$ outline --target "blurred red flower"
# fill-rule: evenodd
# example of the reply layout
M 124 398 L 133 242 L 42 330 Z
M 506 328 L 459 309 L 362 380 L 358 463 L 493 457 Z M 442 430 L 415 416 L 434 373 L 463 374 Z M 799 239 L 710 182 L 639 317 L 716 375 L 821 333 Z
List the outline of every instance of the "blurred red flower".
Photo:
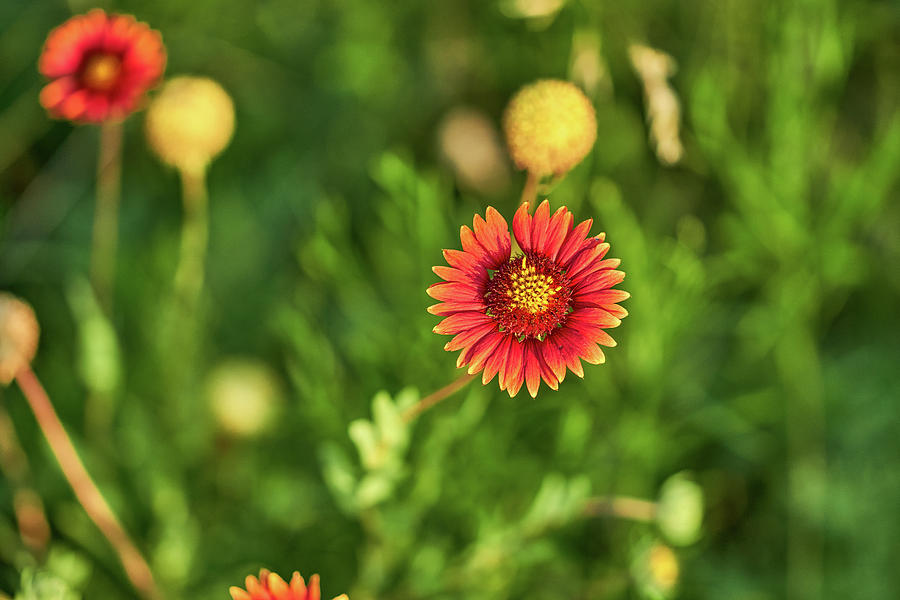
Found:
M 112 119 L 123 119 L 139 107 L 145 92 L 161 78 L 166 64 L 166 51 L 159 33 L 130 15 L 108 15 L 101 9 L 94 9 L 84 15 L 74 16 L 50 32 L 39 60 L 39 71 L 52 81 L 41 90 L 40 101 L 52 116 L 78 122 L 96 123 Z
M 229 589 L 233 600 L 321 600 L 321 593 L 318 575 L 311 575 L 308 587 L 298 572 L 293 573 L 290 583 L 285 582 L 280 576 L 265 569 L 261 569 L 259 577 L 248 576 L 245 581 L 245 590 L 234 586 Z M 349 600 L 345 593 L 332 600 Z
M 564 205 L 551 215 L 546 199 L 532 217 L 526 204 L 522 204 L 513 219 L 513 231 L 522 254 L 511 257 L 511 238 L 506 221 L 494 208 L 488 207 L 485 218 L 474 216 L 473 230 L 463 225 L 460 235 L 463 250 L 443 250 L 448 266 L 435 266 L 433 271 L 444 280 L 429 287 L 427 293 L 440 302 L 428 308 L 430 313 L 447 317 L 433 329 L 436 333 L 456 336 L 444 346 L 447 351 L 462 350 L 456 363 L 460 367 L 469 364 L 468 373 L 483 371 L 482 380 L 485 385 L 497 374 L 500 387 L 514 397 L 524 382 L 531 396 L 536 396 L 541 379 L 555 391 L 568 369 L 583 378 L 581 359 L 594 364 L 602 363 L 606 359 L 598 345 L 615 346 L 615 340 L 603 330 L 618 326 L 628 312 L 617 304 L 631 296 L 627 292 L 611 288 L 624 279 L 625 273 L 616 269 L 621 261 L 604 258 L 609 248 L 604 233 L 587 238 L 592 222 L 589 218 L 573 228 L 573 216 Z

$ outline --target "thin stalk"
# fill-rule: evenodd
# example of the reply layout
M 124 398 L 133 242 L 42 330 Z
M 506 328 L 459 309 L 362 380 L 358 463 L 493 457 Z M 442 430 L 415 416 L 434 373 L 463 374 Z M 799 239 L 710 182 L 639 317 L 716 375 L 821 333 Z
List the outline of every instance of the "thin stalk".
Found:
M 146 599 L 157 600 L 161 597 L 148 564 L 122 526 L 86 469 L 42 385 L 30 367 L 25 367 L 16 375 L 16 380 L 29 404 L 44 435 L 75 495 L 87 514 L 116 551 L 127 576 L 136 590 Z
M 529 170 L 526 176 L 526 180 L 520 200 L 520 205 L 523 203 L 527 203 L 529 207 L 529 210 L 533 209 L 536 203 L 538 192 L 538 187 L 540 180 L 540 176 Z
M 192 170 L 182 169 L 181 174 L 183 201 L 185 213 L 182 230 L 180 259 L 175 278 L 176 293 L 189 309 L 193 310 L 202 290 L 204 281 L 205 262 L 208 240 L 208 200 L 205 175 L 205 169 Z
M 108 121 L 101 124 L 99 154 L 97 170 L 96 197 L 93 231 L 91 266 L 91 279 L 101 304 L 107 311 L 111 311 L 118 237 L 118 217 L 121 189 L 121 171 L 123 126 L 121 121 Z
M 604 496 L 590 499 L 584 504 L 583 515 L 591 517 L 607 516 L 642 522 L 651 522 L 656 518 L 658 506 L 656 502 L 643 499 L 625 496 Z
M 4 406 L 0 403 L 0 472 L 4 473 L 13 486 L 13 506 L 20 535 L 24 544 L 37 554 L 42 555 L 45 551 L 50 538 L 50 529 L 41 498 L 29 485 L 30 471 L 27 457 L 19 442 L 11 419 Z
M 412 421 L 424 412 L 434 406 L 463 388 L 476 377 L 465 372 L 454 381 L 421 399 L 414 405 L 405 410 L 402 416 L 404 421 L 408 423 Z

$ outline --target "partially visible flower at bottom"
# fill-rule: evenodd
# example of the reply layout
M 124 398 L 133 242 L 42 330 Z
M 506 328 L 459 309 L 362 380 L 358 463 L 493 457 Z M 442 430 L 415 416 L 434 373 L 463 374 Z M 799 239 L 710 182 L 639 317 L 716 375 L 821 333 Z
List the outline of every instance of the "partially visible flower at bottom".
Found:
M 254 576 L 247 576 L 245 580 L 245 589 L 233 586 L 229 589 L 233 600 L 321 600 L 319 575 L 311 575 L 308 586 L 299 572 L 294 572 L 289 583 L 285 581 L 278 574 L 262 569 L 258 578 Z M 345 593 L 332 600 L 350 600 Z
M 487 384 L 496 374 L 501 389 L 514 396 L 524 383 L 532 397 L 536 396 L 542 379 L 554 391 L 568 370 L 583 378 L 581 359 L 596 365 L 605 361 L 604 353 L 597 345 L 614 346 L 615 342 L 605 329 L 617 327 L 628 312 L 617 303 L 631 297 L 627 292 L 612 288 L 624 279 L 626 273 L 617 270 L 620 260 L 604 258 L 610 246 L 605 241 L 605 234 L 587 237 L 592 222 L 589 218 L 573 228 L 573 215 L 563 206 L 551 215 L 548 202 L 544 200 L 532 217 L 526 203 L 522 203 L 513 220 L 513 232 L 523 254 L 511 257 L 511 239 L 506 220 L 494 209 L 488 206 L 485 218 L 475 215 L 472 230 L 463 225 L 460 233 L 462 250 L 443 250 L 448 266 L 435 266 L 433 271 L 444 280 L 429 287 L 426 293 L 440 302 L 428 308 L 432 314 L 447 317 L 434 328 L 435 333 L 456 336 L 444 346 L 447 351 L 462 350 L 457 361 L 458 368 L 467 365 L 470 375 L 483 370 L 482 383 Z

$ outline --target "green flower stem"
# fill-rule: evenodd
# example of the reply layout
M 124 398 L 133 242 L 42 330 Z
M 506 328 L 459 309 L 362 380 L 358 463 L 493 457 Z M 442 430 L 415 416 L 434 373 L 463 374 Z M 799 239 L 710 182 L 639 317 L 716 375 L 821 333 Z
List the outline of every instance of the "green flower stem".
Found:
M 538 194 L 538 188 L 541 177 L 529 169 L 526 176 L 526 181 L 520 200 L 520 205 L 523 203 L 527 203 L 530 211 L 535 206 Z
M 424 412 L 461 389 L 474 379 L 476 375 L 471 375 L 466 372 L 462 375 L 452 382 L 420 400 L 414 405 L 410 407 L 403 412 L 403 420 L 408 423 L 412 421 Z
M 189 311 L 193 311 L 203 288 L 204 282 L 205 263 L 208 240 L 208 199 L 206 185 L 205 169 L 190 170 L 184 169 L 180 171 L 185 215 L 182 230 L 180 260 L 175 277 L 175 288 L 177 296 L 182 300 Z
M 102 306 L 111 313 L 118 237 L 118 216 L 121 191 L 121 171 L 123 124 L 119 121 L 108 121 L 101 124 L 99 156 L 97 165 L 96 196 L 93 230 L 91 265 L 91 279 L 96 293 Z
M 607 516 L 642 522 L 652 522 L 656 517 L 658 506 L 656 502 L 643 499 L 625 496 L 602 496 L 587 500 L 583 509 L 584 516 L 591 517 Z

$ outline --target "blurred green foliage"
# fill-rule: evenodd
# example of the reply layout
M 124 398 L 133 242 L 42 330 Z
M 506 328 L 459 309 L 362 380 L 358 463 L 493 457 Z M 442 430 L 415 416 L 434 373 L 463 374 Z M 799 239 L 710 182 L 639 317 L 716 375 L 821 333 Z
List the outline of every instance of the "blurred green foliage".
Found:
M 900 5 L 890 0 L 732 0 L 597 2 L 289 0 L 103 3 L 107 8 L 133 13 L 162 32 L 169 53 L 168 74 L 200 74 L 218 79 L 236 100 L 236 138 L 209 171 L 211 232 L 206 286 L 198 313 L 188 314 L 171 301 L 182 215 L 177 177 L 145 148 L 140 113 L 127 121 L 115 310 L 106 317 L 87 284 L 98 130 L 49 121 L 38 104 L 36 61 L 47 30 L 93 5 L 80 0 L 0 2 L 0 285 L 33 303 L 43 328 L 36 368 L 95 478 L 172 598 L 219 598 L 257 568 L 321 574 L 327 598 L 347 590 L 353 600 L 649 598 L 895 598 L 899 596 L 900 452 L 897 362 L 900 324 Z M 424 293 L 443 248 L 458 247 L 457 229 L 490 202 L 510 219 L 519 195 L 514 187 L 489 198 L 459 183 L 441 155 L 437 134 L 443 116 L 457 106 L 476 107 L 497 124 L 504 104 L 518 87 L 540 77 L 578 77 L 581 42 L 589 39 L 599 133 L 594 152 L 553 190 L 550 198 L 606 231 L 633 297 L 607 362 L 533 399 L 474 384 L 407 425 L 402 410 L 454 377 L 455 356 L 443 352 Z M 30 481 L 45 503 L 53 534 L 49 554 L 27 550 L 16 531 L 12 481 L 0 477 L 0 598 L 134 598 L 115 555 L 75 502 L 17 389 L 1 395 L 30 461 Z M 237 355 L 265 362 L 287 397 L 276 421 L 258 436 L 237 435 L 214 420 L 206 374 Z M 669 82 L 681 103 L 684 156 L 674 167 L 661 164 L 647 139 L 646 99 L 627 52 L 633 42 L 671 54 L 679 68 Z M 585 502 L 595 498 L 660 499 L 658 520 L 584 514 Z M 676 547 L 677 579 L 649 558 L 664 540 Z M 548 7 L 543 15 L 522 16 L 524 5 Z

